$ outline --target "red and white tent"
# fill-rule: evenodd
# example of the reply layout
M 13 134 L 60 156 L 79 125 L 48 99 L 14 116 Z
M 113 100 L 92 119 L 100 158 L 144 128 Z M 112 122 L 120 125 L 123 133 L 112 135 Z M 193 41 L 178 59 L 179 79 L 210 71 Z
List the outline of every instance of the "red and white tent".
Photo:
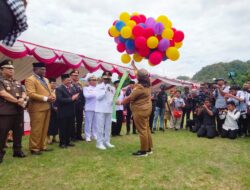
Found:
M 81 75 L 83 76 L 90 72 L 91 73 L 96 71 L 100 69 L 104 71 L 109 71 L 113 73 L 117 73 L 120 77 L 125 71 L 128 71 L 131 78 L 134 79 L 135 77 L 133 70 L 131 68 L 115 64 L 110 63 L 102 60 L 91 58 L 84 55 L 77 54 L 52 48 L 46 47 L 32 43 L 18 40 L 13 47 L 9 47 L 4 45 L 0 43 L 0 62 L 4 59 L 9 58 L 14 60 L 15 72 L 15 78 L 20 81 L 24 80 L 26 78 L 32 74 L 32 63 L 38 61 L 46 63 L 47 71 L 47 77 L 58 77 L 62 74 L 71 69 L 78 69 Z M 170 87 L 173 86 L 188 86 L 192 87 L 194 84 L 189 82 L 173 79 L 166 77 L 160 76 L 156 74 L 151 74 L 153 88 L 157 88 L 160 84 L 164 83 Z

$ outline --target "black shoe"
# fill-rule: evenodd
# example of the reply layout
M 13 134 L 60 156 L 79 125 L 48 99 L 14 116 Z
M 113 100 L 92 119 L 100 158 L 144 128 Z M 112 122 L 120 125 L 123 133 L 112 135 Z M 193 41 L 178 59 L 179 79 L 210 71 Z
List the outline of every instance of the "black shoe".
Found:
M 78 140 L 76 138 L 72 138 L 71 140 L 72 142 L 76 142 Z
M 42 154 L 41 151 L 34 151 L 32 150 L 30 151 L 32 155 L 41 155 Z
M 13 157 L 23 158 L 27 156 L 21 151 L 17 152 L 15 152 L 13 153 Z
M 47 152 L 53 151 L 53 149 L 52 148 L 48 148 L 46 149 L 41 150 Z
M 138 151 L 134 153 L 132 153 L 133 156 L 144 157 L 148 156 L 148 153 L 145 151 Z
M 164 132 L 165 130 L 162 128 L 159 129 L 159 130 Z
M 151 134 L 155 134 L 155 133 L 152 129 Z
M 76 145 L 72 143 L 70 143 L 66 146 L 73 147 Z
M 64 149 L 68 147 L 67 146 L 63 144 L 62 144 L 60 145 L 59 146 L 59 147 Z
M 135 132 L 133 132 L 133 134 L 138 134 Z
M 80 136 L 75 139 L 79 141 L 84 141 L 84 138 L 81 136 Z

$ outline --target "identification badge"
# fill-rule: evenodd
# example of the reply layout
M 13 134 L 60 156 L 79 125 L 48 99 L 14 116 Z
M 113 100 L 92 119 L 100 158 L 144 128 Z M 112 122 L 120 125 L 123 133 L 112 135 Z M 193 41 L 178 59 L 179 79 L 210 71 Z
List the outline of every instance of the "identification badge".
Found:
M 20 97 L 20 94 L 18 93 L 16 93 L 16 97 Z
M 11 89 L 8 85 L 6 89 L 9 91 L 11 90 Z

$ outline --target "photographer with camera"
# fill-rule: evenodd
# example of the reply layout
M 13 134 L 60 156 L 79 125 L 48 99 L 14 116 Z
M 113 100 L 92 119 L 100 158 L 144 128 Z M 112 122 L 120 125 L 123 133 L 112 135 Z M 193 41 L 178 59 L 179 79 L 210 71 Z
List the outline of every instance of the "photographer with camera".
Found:
M 224 110 L 225 113 L 226 111 L 225 121 L 222 128 L 221 137 L 224 138 L 234 139 L 237 138 L 238 131 L 239 127 L 238 124 L 238 120 L 240 117 L 240 110 L 239 112 L 236 108 L 235 102 L 234 101 L 231 101 L 227 102 L 227 110 Z
M 224 118 L 223 114 L 224 114 L 223 112 L 226 108 L 227 107 L 226 102 L 226 100 L 224 96 L 229 93 L 229 87 L 227 86 L 225 86 L 225 82 L 224 79 L 220 78 L 215 80 L 217 84 L 214 85 L 214 87 L 215 89 L 213 93 L 215 100 L 215 107 L 217 110 L 217 130 L 219 134 L 221 134 L 222 126 L 225 120 L 221 118 Z
M 213 106 L 212 108 L 212 103 L 210 99 L 206 98 L 208 99 L 205 99 L 204 104 L 199 106 L 199 107 L 197 110 L 197 115 L 201 117 L 201 126 L 198 131 L 197 134 L 198 137 L 202 137 L 213 138 L 217 135 L 216 129 L 215 118 L 216 114 L 216 110 Z

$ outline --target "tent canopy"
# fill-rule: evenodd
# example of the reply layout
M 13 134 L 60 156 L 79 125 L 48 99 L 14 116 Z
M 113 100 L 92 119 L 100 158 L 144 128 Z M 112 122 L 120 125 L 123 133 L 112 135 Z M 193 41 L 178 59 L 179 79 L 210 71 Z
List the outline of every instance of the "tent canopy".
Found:
M 46 63 L 47 73 L 46 72 L 47 77 L 53 77 L 57 78 L 62 74 L 71 69 L 77 69 L 80 71 L 80 75 L 83 76 L 90 72 L 91 73 L 96 71 L 100 69 L 104 71 L 109 71 L 113 73 L 117 73 L 120 77 L 125 71 L 128 71 L 130 78 L 135 79 L 135 74 L 131 68 L 106 62 L 101 60 L 95 59 L 82 55 L 46 47 L 28 42 L 18 40 L 13 47 L 9 47 L 4 45 L 0 43 L 0 61 L 9 58 L 14 60 L 15 72 L 15 78 L 20 81 L 25 79 L 32 74 L 32 63 L 38 61 Z M 163 77 L 156 74 L 150 74 L 152 82 L 154 88 L 156 88 L 161 84 L 165 83 L 168 87 L 175 86 L 193 86 L 194 84 L 190 82 L 173 79 L 167 77 Z

